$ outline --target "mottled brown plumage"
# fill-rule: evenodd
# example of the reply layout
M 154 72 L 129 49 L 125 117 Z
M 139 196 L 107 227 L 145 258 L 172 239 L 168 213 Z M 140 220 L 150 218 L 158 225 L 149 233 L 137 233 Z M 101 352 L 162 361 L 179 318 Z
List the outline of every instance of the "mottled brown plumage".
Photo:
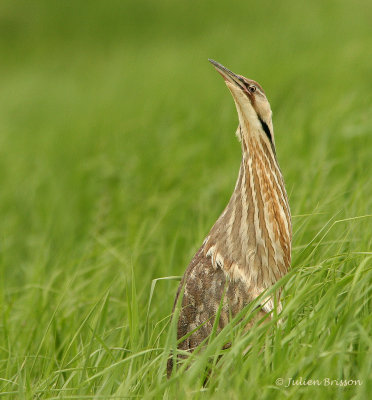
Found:
M 218 331 L 222 329 L 239 311 L 276 282 L 287 272 L 291 261 L 291 239 L 292 233 L 290 209 L 282 175 L 277 161 L 270 105 L 262 88 L 258 83 L 235 74 L 214 61 L 210 60 L 224 79 L 234 99 L 239 118 L 237 134 L 242 146 L 242 160 L 235 189 L 225 209 L 212 228 L 186 270 L 177 292 L 176 301 L 184 287 L 178 326 L 177 338 L 181 338 L 198 327 L 201 327 L 179 344 L 179 349 L 191 351 L 205 340 L 211 333 L 217 311 L 223 298 L 223 305 L 218 323 Z M 262 300 L 262 309 L 256 318 L 260 318 L 274 309 L 274 299 L 267 297 Z M 172 359 L 168 363 L 168 375 L 172 369 Z M 278 313 L 281 309 L 280 298 L 278 300 Z

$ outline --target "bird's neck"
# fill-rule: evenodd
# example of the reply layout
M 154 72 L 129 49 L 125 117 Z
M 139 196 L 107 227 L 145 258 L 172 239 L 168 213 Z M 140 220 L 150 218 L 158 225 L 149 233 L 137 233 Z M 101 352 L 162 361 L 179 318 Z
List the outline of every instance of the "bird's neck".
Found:
M 213 265 L 217 268 L 221 267 L 231 278 L 244 280 L 253 287 L 265 289 L 270 286 L 283 276 L 289 268 L 291 255 L 291 219 L 287 196 L 282 175 L 275 155 L 273 147 L 265 136 L 260 134 L 242 138 L 242 160 L 236 185 L 230 200 L 224 211 L 214 225 L 204 243 L 205 254 L 211 257 Z

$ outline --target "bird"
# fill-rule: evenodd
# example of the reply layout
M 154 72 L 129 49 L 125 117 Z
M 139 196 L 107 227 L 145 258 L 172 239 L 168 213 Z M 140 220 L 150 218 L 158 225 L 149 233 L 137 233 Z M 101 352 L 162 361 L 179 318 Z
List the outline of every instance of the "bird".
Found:
M 291 257 L 292 228 L 290 207 L 282 173 L 277 160 L 271 108 L 263 88 L 255 81 L 236 74 L 214 60 L 208 59 L 223 78 L 235 102 L 239 122 L 236 134 L 241 144 L 242 157 L 235 188 L 225 208 L 210 230 L 202 244 L 190 262 L 179 284 L 173 309 L 173 314 L 177 303 L 180 299 L 180 308 L 177 326 L 178 349 L 191 352 L 210 336 L 217 312 L 220 308 L 217 333 L 227 325 L 230 319 L 284 276 L 290 268 Z M 272 314 L 275 307 L 278 315 L 282 309 L 279 290 L 278 298 L 262 295 L 259 312 L 246 328 L 248 329 L 259 319 Z M 171 375 L 173 368 L 173 357 L 168 357 L 167 374 Z

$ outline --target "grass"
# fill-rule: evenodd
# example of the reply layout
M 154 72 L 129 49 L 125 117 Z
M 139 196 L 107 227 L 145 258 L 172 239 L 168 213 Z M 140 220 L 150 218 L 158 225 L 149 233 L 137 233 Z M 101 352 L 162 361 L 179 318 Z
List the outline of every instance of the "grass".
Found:
M 372 171 L 372 101 L 370 16 L 372 8 L 368 2 L 327 1 L 237 2 L 155 1 L 97 2 L 4 1 L 0 6 L 0 41 L 2 60 L 0 67 L 0 276 L 0 399 L 198 398 L 202 399 L 367 398 L 372 388 L 372 238 Z M 194 355 L 188 365 L 166 380 L 165 365 L 169 350 L 175 346 L 175 330 L 169 319 L 178 280 L 232 192 L 240 159 L 240 149 L 234 134 L 238 122 L 233 102 L 220 77 L 206 61 L 210 57 L 263 84 L 272 105 L 278 155 L 290 198 L 294 230 L 292 271 L 283 279 L 285 302 L 281 325 L 275 320 L 244 335 L 237 321 L 211 340 L 205 351 Z M 360 380 L 361 385 L 287 385 L 289 378 L 307 380 Z M 235 339 L 218 364 L 219 346 L 227 339 Z M 207 387 L 202 387 L 205 366 L 210 364 L 211 374 Z M 242 354 L 249 344 L 252 351 Z

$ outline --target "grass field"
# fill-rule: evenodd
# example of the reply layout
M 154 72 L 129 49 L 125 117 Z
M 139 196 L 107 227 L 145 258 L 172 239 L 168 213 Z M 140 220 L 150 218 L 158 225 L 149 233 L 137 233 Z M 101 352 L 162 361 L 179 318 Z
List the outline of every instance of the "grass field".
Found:
M 330 399 L 368 399 L 372 389 L 372 37 L 371 31 L 372 3 L 367 1 L 193 1 L 6 1 L 0 3 L 0 278 L 0 399 L 117 399 L 121 398 L 206 399 Z M 280 326 L 274 320 L 243 335 L 240 323 L 233 323 L 190 360 L 191 368 L 180 370 L 168 381 L 164 370 L 169 350 L 175 346 L 175 330 L 169 319 L 179 277 L 228 200 L 234 186 L 240 160 L 240 148 L 235 136 L 237 117 L 231 95 L 206 58 L 213 58 L 235 71 L 262 83 L 273 108 L 277 153 L 290 198 L 294 229 L 292 270 L 283 280 L 285 305 Z M 220 344 L 233 337 L 233 345 L 216 365 Z M 288 379 L 319 380 L 321 385 L 288 385 Z M 347 386 L 327 385 L 324 379 L 361 381 Z M 203 387 L 203 374 L 208 363 L 212 370 L 208 385 Z M 242 355 L 249 344 L 253 350 Z

